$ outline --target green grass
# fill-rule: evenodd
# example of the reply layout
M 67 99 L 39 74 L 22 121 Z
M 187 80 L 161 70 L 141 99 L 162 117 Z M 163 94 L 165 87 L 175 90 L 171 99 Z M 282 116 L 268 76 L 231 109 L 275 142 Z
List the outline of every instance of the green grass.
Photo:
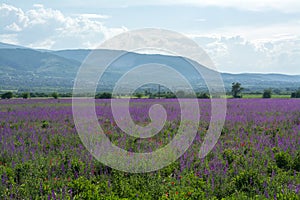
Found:
M 262 94 L 243 94 L 242 97 L 245 98 L 262 98 Z M 271 98 L 290 98 L 291 95 L 285 94 L 283 95 L 273 94 Z M 231 95 L 227 95 L 227 98 L 232 98 L 232 97 Z

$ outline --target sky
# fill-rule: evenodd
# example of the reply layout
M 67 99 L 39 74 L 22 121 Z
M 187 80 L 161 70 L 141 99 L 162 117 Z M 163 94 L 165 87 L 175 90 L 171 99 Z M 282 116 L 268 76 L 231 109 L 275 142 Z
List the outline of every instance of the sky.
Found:
M 95 48 L 103 41 L 120 33 L 136 29 L 147 28 L 162 28 L 182 33 L 195 41 L 208 53 L 219 71 L 234 73 L 273 73 L 300 74 L 300 0 L 247 0 L 243 1 L 237 0 L 213 0 L 209 1 L 193 0 L 159 0 L 147 1 L 133 0 L 129 1 L 121 0 L 88 0 L 84 1 L 74 0 L 64 0 L 42 1 L 28 0 L 24 1 L 16 0 L 1 0 L 0 5 L 0 42 L 15 44 L 33 48 L 57 50 L 62 49 Z

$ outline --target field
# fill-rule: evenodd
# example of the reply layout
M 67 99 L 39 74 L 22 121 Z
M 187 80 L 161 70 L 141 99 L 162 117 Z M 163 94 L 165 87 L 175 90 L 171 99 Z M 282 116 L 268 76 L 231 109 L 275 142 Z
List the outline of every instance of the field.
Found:
M 135 174 L 123 172 L 110 168 L 99 162 L 86 150 L 78 135 L 73 120 L 71 99 L 12 99 L 0 101 L 0 199 L 175 199 L 300 199 L 300 101 L 296 99 L 228 99 L 228 104 L 226 121 L 219 139 L 213 150 L 203 160 L 196 157 L 208 127 L 210 116 L 210 99 L 199 100 L 201 118 L 197 135 L 191 147 L 177 161 L 166 167 L 155 172 Z M 168 116 L 167 123 L 160 133 L 149 139 L 136 139 L 123 133 L 117 126 L 110 111 L 109 100 L 96 100 L 96 106 L 99 122 L 112 142 L 117 145 L 130 151 L 141 152 L 158 149 L 170 142 L 178 129 L 180 118 L 180 109 L 176 99 L 133 99 L 130 104 L 130 110 L 134 121 L 139 124 L 146 124 L 150 121 L 147 110 L 153 103 L 160 103 L 166 108 Z
M 262 98 L 262 94 L 243 94 L 243 98 Z M 290 98 L 291 95 L 281 94 L 274 94 L 273 93 L 272 98 Z M 229 96 L 228 96 L 229 98 L 231 97 Z

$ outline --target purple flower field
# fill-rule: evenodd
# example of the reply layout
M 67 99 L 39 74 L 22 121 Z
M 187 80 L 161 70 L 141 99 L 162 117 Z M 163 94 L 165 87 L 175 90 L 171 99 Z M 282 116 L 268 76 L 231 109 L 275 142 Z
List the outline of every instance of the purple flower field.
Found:
M 98 161 L 86 150 L 77 133 L 73 120 L 71 99 L 11 99 L 0 101 L 0 199 L 175 199 L 300 199 L 300 101 L 296 99 L 228 99 L 226 120 L 220 138 L 211 152 L 203 159 L 198 158 L 199 149 L 209 125 L 210 115 L 210 100 L 199 100 L 201 116 L 197 135 L 192 145 L 177 161 L 166 167 L 155 172 L 134 174 L 119 171 L 106 166 Z M 96 100 L 96 109 L 99 122 L 108 138 L 115 144 L 129 151 L 138 152 L 147 152 L 156 150 L 169 143 L 176 134 L 180 120 L 180 108 L 176 99 L 132 99 L 130 105 L 131 116 L 135 123 L 145 126 L 149 121 L 148 110 L 152 104 L 159 103 L 164 106 L 167 112 L 167 122 L 161 131 L 152 138 L 144 139 L 137 139 L 122 132 L 117 126 L 111 113 L 110 100 Z

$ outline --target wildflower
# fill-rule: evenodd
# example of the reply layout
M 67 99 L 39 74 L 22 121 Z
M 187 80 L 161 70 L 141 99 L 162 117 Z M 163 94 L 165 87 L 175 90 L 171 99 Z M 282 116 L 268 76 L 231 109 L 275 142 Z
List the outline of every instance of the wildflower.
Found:
M 177 191 L 174 193 L 177 195 L 180 193 Z

